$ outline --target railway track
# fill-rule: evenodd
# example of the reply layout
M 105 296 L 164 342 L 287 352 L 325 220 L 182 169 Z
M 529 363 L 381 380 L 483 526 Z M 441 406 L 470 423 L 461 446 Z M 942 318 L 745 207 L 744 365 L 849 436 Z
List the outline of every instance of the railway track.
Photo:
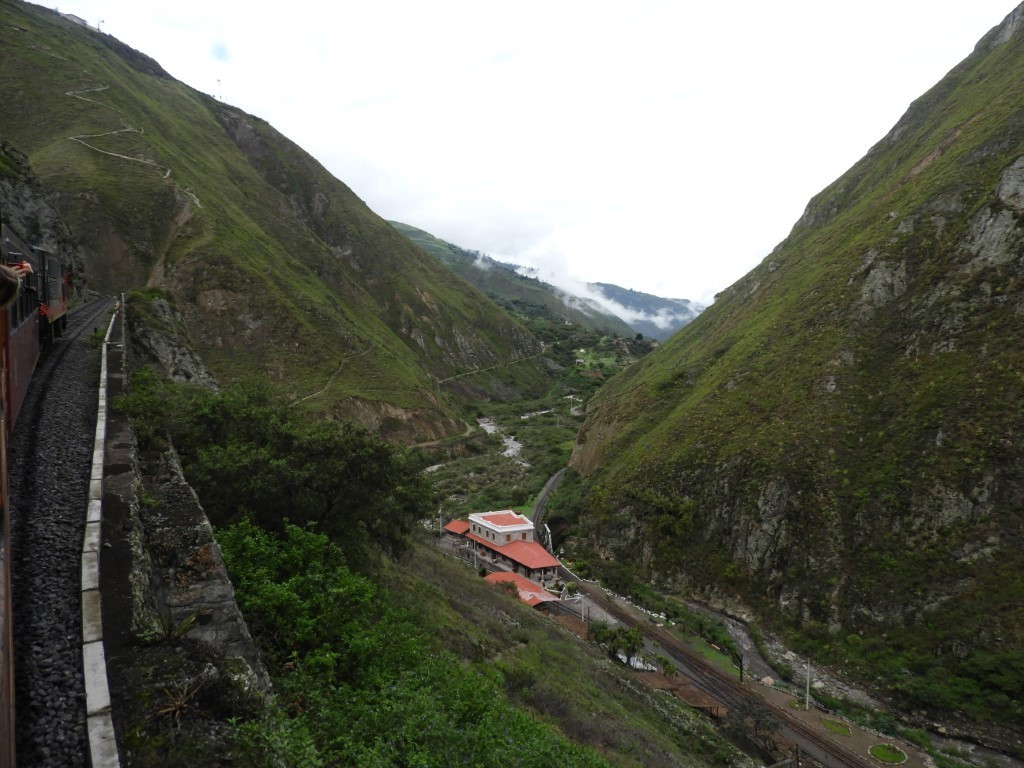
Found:
M 13 619 L 15 748 L 18 766 L 69 767 L 88 765 L 82 644 L 80 574 L 82 540 L 86 514 L 97 401 L 98 353 L 88 340 L 93 328 L 105 327 L 111 300 L 97 300 L 69 314 L 67 331 L 53 349 L 39 360 L 9 444 L 10 535 L 4 556 L 11 564 L 10 588 Z
M 872 761 L 836 743 L 782 708 L 775 706 L 749 689 L 734 681 L 702 658 L 694 654 L 665 629 L 644 622 L 610 599 L 602 589 L 586 583 L 578 583 L 580 591 L 625 625 L 639 627 L 644 636 L 659 647 L 678 664 L 677 672 L 687 678 L 698 689 L 728 708 L 738 708 L 750 704 L 768 707 L 780 724 L 776 735 L 798 747 L 802 755 L 809 757 L 827 768 L 878 768 Z M 563 579 L 574 579 L 566 570 L 561 575 Z

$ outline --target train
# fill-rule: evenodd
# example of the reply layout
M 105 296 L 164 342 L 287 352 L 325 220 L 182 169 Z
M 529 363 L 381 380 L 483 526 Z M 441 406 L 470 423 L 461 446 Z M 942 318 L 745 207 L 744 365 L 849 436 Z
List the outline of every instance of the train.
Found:
M 0 517 L 0 662 L 0 768 L 9 768 L 15 765 L 13 626 L 10 563 L 10 507 L 8 502 L 7 437 L 15 424 L 39 356 L 65 332 L 71 297 L 69 271 L 57 256 L 42 249 L 28 246 L 5 224 L 0 223 L 0 263 L 29 262 L 33 273 L 24 277 L 17 299 L 5 309 L 0 309 Z
M 4 224 L 0 224 L 0 262 L 7 264 L 28 261 L 34 273 L 23 278 L 23 286 L 18 298 L 0 320 L 0 337 L 3 343 L 4 368 L 3 372 L 5 435 L 13 428 L 40 353 L 51 346 L 64 333 L 71 298 L 68 271 L 57 256 L 44 250 L 28 246 Z

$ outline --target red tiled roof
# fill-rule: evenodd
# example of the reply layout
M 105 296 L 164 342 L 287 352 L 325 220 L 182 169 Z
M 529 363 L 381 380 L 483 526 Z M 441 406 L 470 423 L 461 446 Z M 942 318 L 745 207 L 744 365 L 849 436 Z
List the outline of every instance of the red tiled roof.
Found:
M 559 561 L 544 549 L 539 543 L 519 540 L 501 546 L 473 533 L 466 533 L 467 538 L 483 544 L 487 547 L 504 555 L 530 569 L 534 569 L 559 566 Z
M 493 525 L 501 527 L 523 525 L 531 522 L 520 514 L 508 510 L 506 511 L 493 512 L 480 515 L 480 517 Z
M 466 537 L 479 543 L 483 544 L 489 548 L 500 551 L 501 547 L 490 541 L 474 533 L 465 533 Z
M 532 607 L 542 602 L 555 601 L 559 599 L 552 595 L 539 585 L 519 574 L 510 572 L 494 572 L 485 576 L 485 580 L 493 584 L 504 583 L 511 583 L 515 585 L 518 591 L 520 600 Z
M 500 549 L 502 553 L 521 563 L 527 567 L 533 569 L 558 566 L 560 562 L 537 542 L 520 540 L 511 542 Z
M 465 520 L 461 520 L 455 519 L 444 526 L 444 529 L 457 535 L 464 535 L 470 528 L 470 523 Z

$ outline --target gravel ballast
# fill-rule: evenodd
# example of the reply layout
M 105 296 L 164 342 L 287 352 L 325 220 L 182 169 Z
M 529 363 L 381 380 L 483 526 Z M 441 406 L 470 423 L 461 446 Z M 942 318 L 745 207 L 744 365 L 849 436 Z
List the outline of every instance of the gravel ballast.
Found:
M 99 349 L 89 341 L 93 331 L 107 328 L 111 300 L 98 300 L 70 314 L 64 337 L 39 362 L 9 443 L 9 457 L 15 668 L 16 744 L 18 765 L 43 767 L 70 768 L 89 765 L 82 663 L 81 591 L 81 554 L 87 506 L 98 391 Z

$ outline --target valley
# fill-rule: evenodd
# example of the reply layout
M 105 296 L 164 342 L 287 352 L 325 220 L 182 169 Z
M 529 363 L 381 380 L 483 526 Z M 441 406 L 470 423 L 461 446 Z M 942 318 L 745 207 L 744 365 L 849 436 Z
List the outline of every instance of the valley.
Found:
M 642 623 L 654 621 L 653 616 L 674 616 L 684 642 L 696 653 L 706 655 L 735 679 L 739 674 L 737 659 L 742 656 L 745 674 L 759 697 L 785 705 L 803 701 L 809 670 L 811 674 L 810 697 L 817 714 L 808 719 L 813 725 L 825 716 L 838 717 L 859 734 L 854 742 L 872 745 L 884 736 L 895 740 L 911 757 L 908 766 L 930 765 L 1022 768 L 1024 761 L 1009 754 L 982 746 L 974 739 L 987 737 L 973 732 L 970 724 L 941 720 L 923 725 L 919 715 L 900 711 L 875 692 L 871 692 L 836 670 L 811 660 L 788 647 L 782 637 L 760 628 L 748 608 L 736 602 L 714 609 L 685 594 L 658 593 L 641 584 L 620 581 L 610 595 Z M 499 422 L 493 418 L 480 419 L 489 460 L 455 458 L 446 471 L 465 465 L 465 475 L 473 481 L 468 490 L 439 502 L 439 522 L 469 511 L 512 508 L 529 517 L 547 501 L 534 494 L 522 502 L 523 489 L 537 489 L 547 476 L 519 458 L 521 452 L 536 456 L 532 440 L 544 441 L 548 427 L 523 428 L 533 413 L 512 413 Z M 578 546 L 557 510 L 573 503 L 565 498 L 579 494 L 578 479 L 568 484 L 566 493 L 554 490 L 555 551 L 570 569 L 586 564 L 574 562 Z M 567 607 L 578 615 L 589 609 L 591 620 L 615 622 L 595 602 L 591 608 Z M 516 505 L 504 504 L 486 480 L 489 476 L 511 496 L 518 494 Z M 647 650 L 649 660 L 666 652 L 654 645 Z M 509 450 L 510 433 L 516 433 L 514 452 Z M 559 404 L 551 401 L 547 412 L 553 412 Z M 480 562 L 471 558 L 470 567 Z M 490 462 L 490 471 L 481 469 Z M 567 572 L 564 578 L 576 578 Z
M 812 198 L 787 237 L 708 307 L 590 282 L 576 295 L 407 224 L 385 220 L 313 156 L 261 118 L 177 81 L 149 56 L 73 18 L 18 0 L 0 0 L 0 202 L 5 226 L 67 264 L 75 301 L 124 293 L 131 386 L 118 406 L 132 424 L 140 466 L 132 490 L 134 599 L 124 645 L 146 662 L 130 670 L 145 682 L 114 705 L 135 766 L 276 765 L 589 765 L 743 768 L 786 758 L 758 709 L 732 698 L 733 721 L 717 731 L 708 719 L 644 683 L 617 655 L 663 631 L 734 676 L 730 659 L 742 658 L 770 694 L 797 699 L 810 669 L 821 728 L 902 739 L 927 768 L 1020 768 L 1024 757 L 1024 441 L 1024 110 L 1024 3 L 1013 10 L 847 171 Z M 578 633 L 544 618 L 434 546 L 446 522 L 497 509 L 529 514 L 539 505 L 567 580 L 612 618 L 618 606 L 638 620 Z M 187 588 L 221 551 L 273 695 L 247 691 L 221 657 L 215 683 L 203 670 L 223 650 L 192 626 L 217 619 L 213 609 L 184 614 L 166 586 Z M 183 497 L 215 538 L 199 554 L 174 545 L 163 527 Z M 146 571 L 154 561 L 171 564 L 160 589 Z M 870 759 L 898 765 L 900 754 L 887 747 Z

